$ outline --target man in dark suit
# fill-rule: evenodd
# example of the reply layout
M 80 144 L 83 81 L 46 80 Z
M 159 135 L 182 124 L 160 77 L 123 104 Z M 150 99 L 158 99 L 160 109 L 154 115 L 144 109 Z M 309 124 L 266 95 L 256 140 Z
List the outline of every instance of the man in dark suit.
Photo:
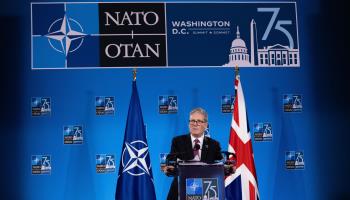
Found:
M 207 113 L 204 109 L 200 108 L 196 108 L 190 112 L 189 125 L 189 134 L 181 135 L 173 138 L 172 142 L 171 151 L 169 155 L 176 155 L 169 159 L 173 160 L 178 159 L 188 161 L 199 161 L 208 163 L 212 163 L 216 160 L 222 160 L 221 148 L 219 143 L 213 139 L 212 139 L 203 135 L 208 125 L 208 117 Z M 178 200 L 178 180 L 176 176 L 171 185 L 168 195 L 167 200 Z M 166 175 L 171 174 L 175 170 L 173 166 L 168 166 L 161 169 Z

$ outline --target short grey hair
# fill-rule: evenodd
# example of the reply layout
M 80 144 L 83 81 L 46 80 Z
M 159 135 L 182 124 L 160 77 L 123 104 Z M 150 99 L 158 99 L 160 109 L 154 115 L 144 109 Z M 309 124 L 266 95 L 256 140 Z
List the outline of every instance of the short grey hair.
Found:
M 204 117 L 204 121 L 207 122 L 208 122 L 208 114 L 207 113 L 203 108 L 199 107 L 194 109 L 190 112 L 190 116 L 195 113 L 199 113 L 203 115 Z

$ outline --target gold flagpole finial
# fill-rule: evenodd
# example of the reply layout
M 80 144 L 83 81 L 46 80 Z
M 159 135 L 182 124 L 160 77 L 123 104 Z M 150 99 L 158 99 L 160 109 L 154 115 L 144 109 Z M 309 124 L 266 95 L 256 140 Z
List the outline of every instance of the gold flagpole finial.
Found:
M 137 68 L 135 67 L 133 70 L 133 81 L 136 81 Z

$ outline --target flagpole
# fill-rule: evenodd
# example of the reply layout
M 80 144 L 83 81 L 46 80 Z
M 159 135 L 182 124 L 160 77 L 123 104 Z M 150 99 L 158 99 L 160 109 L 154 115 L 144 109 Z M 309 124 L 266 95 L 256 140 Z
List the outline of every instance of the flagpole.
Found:
M 136 81 L 137 68 L 135 67 L 133 70 L 133 81 Z
M 239 77 L 239 68 L 237 63 L 235 66 L 235 72 L 234 81 L 235 95 L 235 99 L 237 95 L 237 93 L 236 81 L 238 81 Z
M 235 79 L 239 74 L 239 68 L 237 63 L 235 66 Z

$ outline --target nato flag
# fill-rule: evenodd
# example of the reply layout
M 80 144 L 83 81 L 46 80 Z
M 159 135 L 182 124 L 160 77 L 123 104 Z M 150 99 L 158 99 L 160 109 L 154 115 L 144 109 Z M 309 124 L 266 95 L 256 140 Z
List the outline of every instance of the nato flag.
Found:
M 132 94 L 129 107 L 122 150 L 115 196 L 115 200 L 155 200 L 156 198 L 151 167 L 150 163 L 150 159 L 146 136 L 145 128 L 136 84 L 135 79 L 132 84 Z

